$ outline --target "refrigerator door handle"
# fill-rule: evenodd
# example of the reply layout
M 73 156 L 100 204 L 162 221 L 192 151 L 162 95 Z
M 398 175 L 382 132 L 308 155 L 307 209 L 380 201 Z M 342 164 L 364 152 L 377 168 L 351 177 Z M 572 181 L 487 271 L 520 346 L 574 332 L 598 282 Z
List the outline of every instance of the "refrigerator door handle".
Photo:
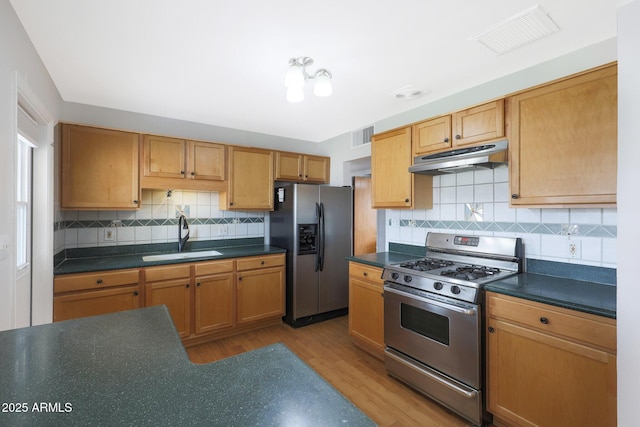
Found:
M 321 226 L 320 237 L 321 235 L 320 244 L 320 254 L 321 252 L 319 266 L 320 271 L 323 271 L 325 255 L 324 250 L 325 252 L 325 220 L 324 205 L 321 201 L 320 206 L 320 222 Z
M 316 202 L 316 217 L 318 222 L 317 225 L 317 240 L 316 245 L 317 245 L 315 261 L 315 272 L 318 272 L 320 268 L 322 236 L 321 227 L 321 210 L 320 205 Z

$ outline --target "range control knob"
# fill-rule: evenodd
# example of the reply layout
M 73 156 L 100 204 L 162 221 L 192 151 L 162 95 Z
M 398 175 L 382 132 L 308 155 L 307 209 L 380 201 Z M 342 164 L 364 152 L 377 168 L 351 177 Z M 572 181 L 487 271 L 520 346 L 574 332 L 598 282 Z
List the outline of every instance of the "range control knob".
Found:
M 399 276 L 400 275 L 396 272 L 392 272 L 391 275 L 391 277 L 393 280 L 397 280 Z
M 460 294 L 461 291 L 459 287 L 454 285 L 454 286 L 451 287 L 451 291 L 452 293 L 458 295 L 456 294 Z
M 434 289 L 438 290 L 442 290 L 443 288 L 443 284 L 440 282 L 435 282 L 433 285 Z
M 412 281 L 412 276 L 408 275 L 405 275 L 404 278 L 404 282 L 409 283 Z

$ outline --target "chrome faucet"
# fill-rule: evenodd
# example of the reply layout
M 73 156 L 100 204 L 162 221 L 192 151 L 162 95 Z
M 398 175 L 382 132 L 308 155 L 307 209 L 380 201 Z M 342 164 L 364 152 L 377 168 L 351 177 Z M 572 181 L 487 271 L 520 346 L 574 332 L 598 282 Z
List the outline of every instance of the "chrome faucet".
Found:
M 179 228 L 178 233 L 178 251 L 183 252 L 185 246 L 189 238 L 189 229 L 186 217 L 184 214 L 181 214 L 179 218 L 178 224 Z M 186 233 L 183 237 L 183 230 L 186 230 Z

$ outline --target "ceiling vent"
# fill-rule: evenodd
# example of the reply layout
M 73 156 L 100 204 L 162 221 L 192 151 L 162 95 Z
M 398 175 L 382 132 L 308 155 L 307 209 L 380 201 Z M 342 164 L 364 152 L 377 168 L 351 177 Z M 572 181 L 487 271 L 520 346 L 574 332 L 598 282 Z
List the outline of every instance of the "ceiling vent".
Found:
M 499 55 L 508 52 L 559 31 L 559 28 L 549 15 L 537 5 L 515 16 L 511 17 L 489 29 L 470 37 L 470 40 L 476 41 Z
M 374 131 L 374 125 L 352 132 L 352 149 L 363 145 L 370 144 Z

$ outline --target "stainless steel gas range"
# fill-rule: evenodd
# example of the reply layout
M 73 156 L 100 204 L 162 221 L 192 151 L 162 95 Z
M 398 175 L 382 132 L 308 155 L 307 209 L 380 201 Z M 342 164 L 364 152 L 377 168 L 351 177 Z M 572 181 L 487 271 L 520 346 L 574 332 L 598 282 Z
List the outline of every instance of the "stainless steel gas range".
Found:
M 520 238 L 507 238 L 438 233 L 428 233 L 426 240 L 426 258 L 415 261 L 386 265 L 383 271 L 384 287 L 384 313 L 385 363 L 388 373 L 444 405 L 476 425 L 482 425 L 484 416 L 483 321 L 482 307 L 484 299 L 483 284 L 515 275 L 522 271 L 523 247 Z

